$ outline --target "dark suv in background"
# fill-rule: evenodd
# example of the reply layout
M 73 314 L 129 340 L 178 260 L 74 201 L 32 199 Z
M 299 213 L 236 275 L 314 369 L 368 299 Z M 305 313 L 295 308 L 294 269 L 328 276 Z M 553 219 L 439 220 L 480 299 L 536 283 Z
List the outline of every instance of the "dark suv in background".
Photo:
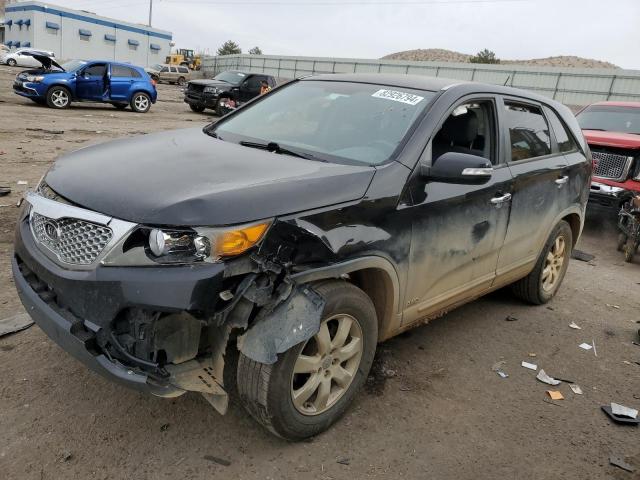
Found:
M 513 88 L 411 76 L 349 74 L 313 76 L 284 85 L 207 127 L 156 133 L 84 148 L 61 158 L 26 198 L 18 221 L 12 270 L 21 301 L 40 327 L 61 346 L 97 372 L 131 387 L 167 398 L 198 391 L 221 413 L 227 411 L 228 392 L 236 392 L 249 413 L 270 431 L 288 439 L 303 439 L 325 430 L 343 414 L 368 376 L 378 343 L 503 286 L 511 285 L 517 296 L 532 304 L 545 304 L 558 292 L 583 224 L 593 161 L 578 124 L 568 108 L 550 99 Z
M 212 79 L 193 80 L 189 82 L 186 90 L 184 100 L 194 112 L 202 112 L 207 108 L 215 110 L 217 115 L 221 116 L 228 112 L 227 103 L 230 99 L 236 106 L 252 99 L 260 94 L 262 81 L 266 81 L 270 88 L 276 87 L 275 77 L 268 75 L 247 73 L 239 71 L 226 71 L 217 75 Z

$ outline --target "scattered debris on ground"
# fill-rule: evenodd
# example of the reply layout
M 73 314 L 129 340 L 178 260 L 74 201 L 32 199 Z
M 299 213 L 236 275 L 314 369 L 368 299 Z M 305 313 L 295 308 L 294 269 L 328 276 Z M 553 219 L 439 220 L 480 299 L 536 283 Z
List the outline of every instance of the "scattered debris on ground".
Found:
M 569 384 L 570 387 L 573 392 L 578 395 L 582 395 L 583 393 L 583 392 L 580 386 L 576 384 L 570 383 L 572 384 Z
M 620 424 L 631 425 L 636 425 L 640 424 L 640 421 L 637 417 L 638 411 L 621 405 L 612 403 L 608 405 L 601 406 L 601 409 L 615 422 Z
M 211 462 L 224 466 L 229 466 L 232 464 L 229 460 L 214 456 L 210 455 L 206 455 L 202 458 Z
M 523 361 L 521 363 L 522 368 L 523 367 L 532 370 L 536 371 L 537 369 L 537 365 L 527 362 Z
M 545 369 L 540 369 L 536 378 L 540 381 L 547 384 L 555 386 L 560 384 L 562 382 L 549 376 L 544 370 Z
M 574 249 L 571 254 L 571 258 L 574 259 L 585 262 L 589 262 L 595 258 L 595 256 L 591 254 L 584 252 L 580 250 Z
M 571 322 L 569 325 L 570 328 L 580 330 L 583 329 L 574 322 Z
M 16 315 L 6 318 L 0 320 L 0 337 L 26 329 L 34 324 L 33 320 L 27 313 Z
M 552 400 L 564 400 L 564 397 L 560 391 L 548 390 L 546 392 Z
M 340 457 L 335 461 L 339 464 L 346 465 L 350 465 L 350 459 L 346 457 Z
M 505 320 L 510 322 L 515 321 L 519 320 L 518 319 L 518 318 L 512 315 L 508 315 L 505 319 Z
M 634 467 L 625 461 L 622 457 L 614 455 L 611 455 L 609 459 L 609 463 L 612 465 L 632 473 L 635 471 Z

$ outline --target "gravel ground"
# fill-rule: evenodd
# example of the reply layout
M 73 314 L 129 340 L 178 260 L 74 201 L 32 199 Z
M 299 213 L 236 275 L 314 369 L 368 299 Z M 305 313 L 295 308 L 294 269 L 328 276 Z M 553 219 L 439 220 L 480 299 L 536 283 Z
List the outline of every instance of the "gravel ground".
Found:
M 37 326 L 0 339 L 0 473 L 6 479 L 160 479 L 164 478 L 309 479 L 375 478 L 494 479 L 499 478 L 640 479 L 639 428 L 614 426 L 599 408 L 612 401 L 640 409 L 640 346 L 636 346 L 640 303 L 640 263 L 626 264 L 615 248 L 615 219 L 609 212 L 591 212 L 578 248 L 596 256 L 590 263 L 573 260 L 560 293 L 549 306 L 527 307 L 502 290 L 381 345 L 375 367 L 367 385 L 345 417 L 329 431 L 307 442 L 292 444 L 275 438 L 258 427 L 240 407 L 232 407 L 227 416 L 220 416 L 196 393 L 169 400 L 145 396 L 111 383 L 90 371 L 51 342 Z M 11 93 L 12 78 L 19 71 L 0 66 L 0 184 L 13 186 L 14 192 L 0 201 L 0 318 L 23 312 L 11 281 L 10 260 L 17 201 L 24 187 L 16 183 L 24 179 L 32 188 L 57 155 L 118 137 L 168 129 L 204 125 L 210 116 L 192 113 L 182 102 L 178 87 L 160 85 L 160 99 L 148 114 L 140 115 L 102 105 L 80 104 L 60 113 L 40 106 Z M 564 382 L 558 387 L 566 400 L 551 402 L 545 392 L 549 387 L 535 380 L 535 373 L 520 366 L 522 360 L 538 364 L 553 376 L 574 380 L 585 392 L 576 396 Z M 611 454 L 622 456 L 637 469 L 630 474 L 608 464 Z M 490 367 L 501 360 L 510 378 L 501 379 Z M 578 348 L 579 343 L 596 341 L 597 355 Z M 583 330 L 568 328 L 575 321 Z

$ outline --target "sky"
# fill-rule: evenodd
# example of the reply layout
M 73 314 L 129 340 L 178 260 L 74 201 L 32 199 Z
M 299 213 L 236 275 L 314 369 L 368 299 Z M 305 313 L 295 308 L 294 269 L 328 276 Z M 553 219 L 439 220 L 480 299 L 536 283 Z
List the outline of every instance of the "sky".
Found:
M 443 48 L 472 54 L 486 48 L 495 52 L 499 59 L 523 59 L 562 55 L 574 55 L 608 61 L 624 68 L 640 69 L 640 0 L 154 0 L 152 26 L 171 31 L 177 48 L 191 48 L 212 53 L 226 40 L 234 40 L 245 52 L 258 45 L 265 54 L 367 58 L 377 58 L 399 51 L 421 48 Z M 149 0 L 51 0 L 53 4 L 92 11 L 97 14 L 139 23 L 148 23 Z

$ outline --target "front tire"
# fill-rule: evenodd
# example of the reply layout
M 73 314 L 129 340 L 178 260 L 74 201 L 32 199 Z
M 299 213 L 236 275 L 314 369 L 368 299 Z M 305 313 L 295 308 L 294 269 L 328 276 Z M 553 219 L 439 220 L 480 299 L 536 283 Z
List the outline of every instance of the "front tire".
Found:
M 17 64 L 16 60 L 14 59 L 8 59 L 7 61 L 7 65 L 11 67 L 15 67 Z
M 377 341 L 377 319 L 375 309 L 369 297 L 357 287 L 344 281 L 328 281 L 317 286 L 315 290 L 326 299 L 319 332 L 312 338 L 293 347 L 279 356 L 277 362 L 271 365 L 256 362 L 240 353 L 237 374 L 238 391 L 243 405 L 256 420 L 273 433 L 288 440 L 300 440 L 319 434 L 328 428 L 343 415 L 366 380 L 374 358 Z
M 205 107 L 201 105 L 193 104 L 189 104 L 190 107 L 192 111 L 199 113 L 203 112 L 205 109 Z
M 573 236 L 572 231 L 568 223 L 564 221 L 560 221 L 553 230 L 544 247 L 532 272 L 527 276 L 513 284 L 512 289 L 516 296 L 530 303 L 538 305 L 547 303 L 554 297 L 562 282 L 567 270 L 573 244 Z
M 184 77 L 179 77 L 177 81 L 177 84 L 180 86 L 184 86 L 186 81 Z
M 54 86 L 48 90 L 46 100 L 47 105 L 51 108 L 62 109 L 68 108 L 71 103 L 71 95 L 68 89 L 64 87 L 60 86 Z
M 148 94 L 142 92 L 138 92 L 133 95 L 130 102 L 130 105 L 133 111 L 139 113 L 144 113 L 148 112 L 151 106 L 151 99 Z

